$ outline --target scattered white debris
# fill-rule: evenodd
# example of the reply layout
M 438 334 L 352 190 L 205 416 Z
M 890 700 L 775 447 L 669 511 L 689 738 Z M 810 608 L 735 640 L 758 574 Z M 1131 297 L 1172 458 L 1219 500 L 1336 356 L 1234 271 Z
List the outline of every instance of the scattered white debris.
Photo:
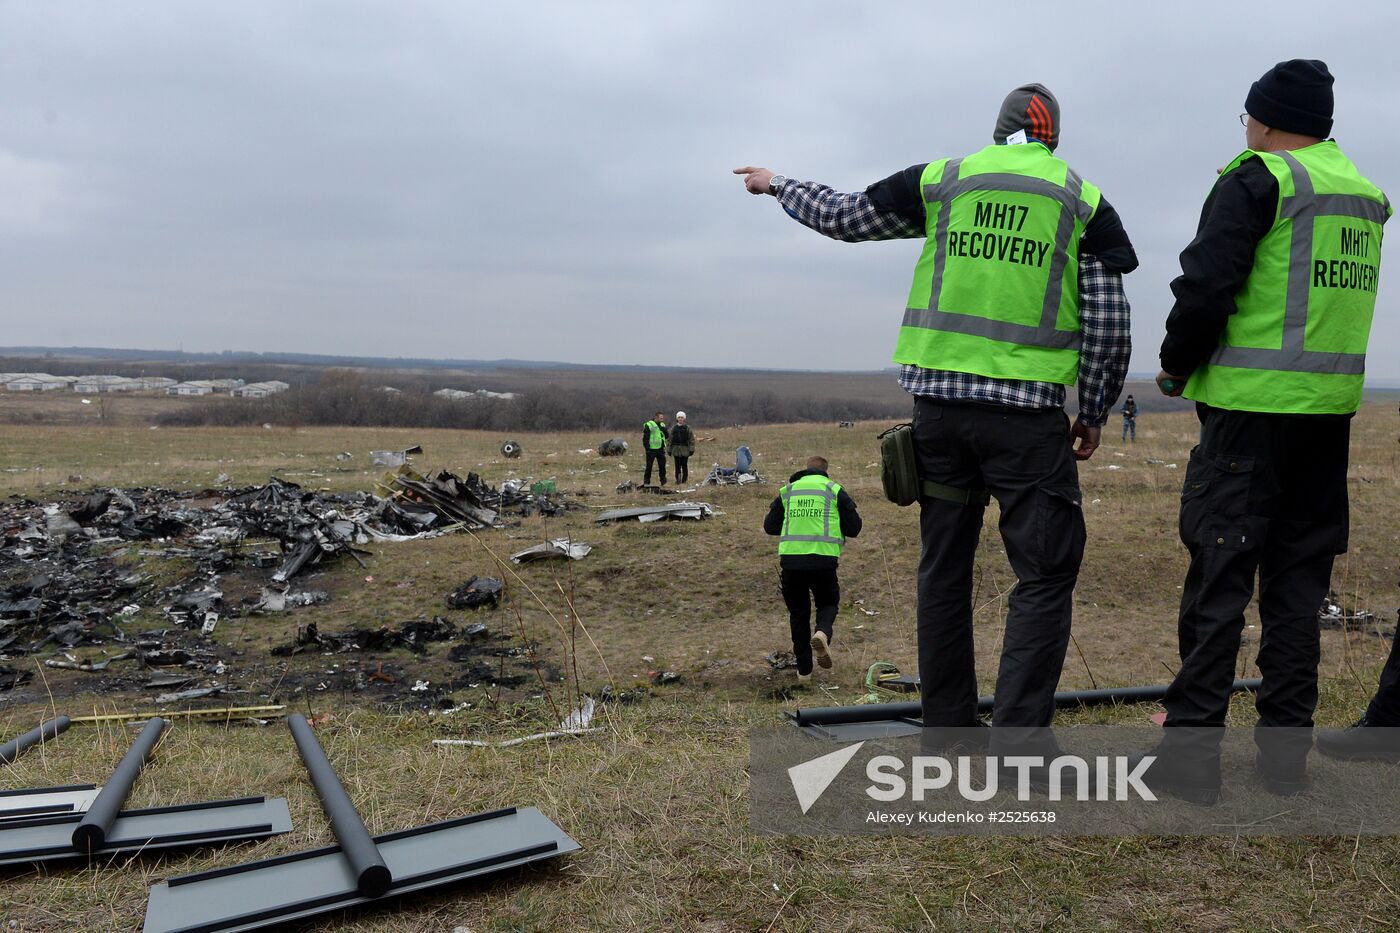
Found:
M 572 711 L 561 723 L 559 729 L 496 742 L 462 739 L 433 739 L 433 745 L 444 746 L 462 746 L 482 748 L 504 748 L 544 739 L 576 736 L 603 731 L 602 727 L 589 727 L 596 708 L 594 700 L 590 697 L 583 706 Z
M 557 730 L 529 735 L 518 738 L 496 742 L 490 742 L 462 739 L 433 739 L 433 744 L 439 746 L 462 746 L 482 748 L 506 748 L 534 741 L 555 738 L 570 737 L 604 731 L 601 727 L 581 729 Z
M 587 728 L 590 724 L 595 712 L 596 706 L 595 700 L 590 697 L 582 707 L 574 709 L 560 724 L 560 728 L 566 730 Z

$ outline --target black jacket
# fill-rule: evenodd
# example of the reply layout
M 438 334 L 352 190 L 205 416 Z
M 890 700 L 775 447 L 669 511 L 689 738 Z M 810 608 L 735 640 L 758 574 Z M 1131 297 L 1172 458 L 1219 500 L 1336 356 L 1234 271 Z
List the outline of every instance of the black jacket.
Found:
M 843 487 L 837 498 L 837 506 L 841 532 L 844 538 L 851 539 L 859 536 L 863 524 L 854 501 Z M 822 555 L 780 555 L 780 567 L 792 569 L 815 569 L 836 568 L 839 558 Z M 782 500 L 779 496 L 774 499 L 764 520 L 764 531 L 769 535 L 781 535 L 785 514 Z M 809 475 L 828 476 L 823 471 L 801 470 L 789 477 L 789 484 Z
M 675 456 L 686 458 L 692 455 L 695 444 L 693 432 L 689 426 L 684 424 L 677 424 L 670 431 L 667 437 L 667 449 Z M 685 452 L 678 454 L 674 451 L 678 446 Z
M 1259 158 L 1251 157 L 1217 181 L 1203 208 L 1196 236 L 1180 255 L 1182 274 L 1170 284 L 1176 300 L 1166 322 L 1166 335 L 1160 350 L 1161 369 L 1173 375 L 1185 378 L 1207 361 L 1217 347 L 1230 317 L 1237 309 L 1235 298 L 1253 269 L 1256 246 L 1272 227 L 1278 203 L 1278 181 Z

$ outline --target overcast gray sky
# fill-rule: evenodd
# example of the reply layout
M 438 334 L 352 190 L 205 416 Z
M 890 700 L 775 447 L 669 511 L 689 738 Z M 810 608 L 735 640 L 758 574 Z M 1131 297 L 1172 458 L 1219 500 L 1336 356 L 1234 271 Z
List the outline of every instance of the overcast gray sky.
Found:
M 851 191 L 916 162 L 965 153 L 988 144 L 999 100 L 1015 84 L 1043 81 L 1063 105 L 1061 154 L 1119 208 L 1143 263 L 1127 280 L 1135 318 L 1134 370 L 1153 371 L 1178 251 L 1190 238 L 1215 170 L 1244 147 L 1238 119 L 1249 84 L 1279 59 L 1324 58 L 1337 76 L 1335 138 L 1371 179 L 1400 201 L 1400 131 L 1395 120 L 1397 3 L 1061 3 L 745 3 L 191 2 L 0 2 L 0 272 L 4 345 L 90 345 L 692 365 L 868 369 L 888 365 L 919 242 L 837 244 L 791 222 L 772 199 L 747 196 L 730 168 L 750 163 Z M 1384 271 L 1368 375 L 1400 378 L 1400 286 Z

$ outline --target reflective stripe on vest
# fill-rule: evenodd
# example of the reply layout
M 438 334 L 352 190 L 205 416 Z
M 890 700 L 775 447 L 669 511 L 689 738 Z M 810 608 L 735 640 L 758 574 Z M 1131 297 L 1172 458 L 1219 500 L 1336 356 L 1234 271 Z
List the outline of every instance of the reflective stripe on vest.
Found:
M 664 442 L 662 432 L 660 426 L 654 421 L 648 421 L 644 426 L 648 432 L 648 439 L 647 444 L 648 448 L 653 450 L 660 449 L 664 446 Z
M 1327 140 L 1297 150 L 1273 152 L 1244 151 L 1224 169 L 1223 178 L 1255 158 L 1277 183 L 1278 196 L 1273 223 L 1254 249 L 1253 266 L 1234 298 L 1235 307 L 1210 358 L 1191 373 L 1183 393 L 1189 399 L 1222 409 L 1290 414 L 1345 414 L 1357 411 L 1364 391 L 1365 357 L 1376 306 L 1384 228 L 1391 206 L 1383 192 L 1363 176 L 1333 141 Z
M 992 146 L 963 158 L 928 164 L 921 180 L 926 212 L 926 243 L 914 274 L 894 359 L 898 363 L 1003 378 L 1071 384 L 1077 376 L 1081 338 L 1078 300 L 1078 243 L 1099 204 L 1100 192 L 1038 143 L 1016 146 Z
M 784 508 L 784 518 L 779 544 L 779 554 L 808 554 L 839 556 L 844 539 L 841 534 L 838 514 L 836 527 L 833 534 L 832 521 L 840 491 L 839 485 L 820 475 L 813 475 L 801 478 L 794 483 L 785 486 L 778 492 Z M 816 516 L 793 516 L 793 499 L 821 500 L 820 534 L 815 533 L 818 523 Z
M 1313 268 L 1313 219 L 1319 216 L 1344 216 L 1384 225 L 1388 217 L 1387 205 L 1359 195 L 1315 194 L 1312 180 L 1306 168 L 1289 151 L 1275 153 L 1287 163 L 1294 183 L 1294 195 L 1280 199 L 1279 219 L 1292 220 L 1289 275 L 1281 348 L 1275 349 L 1221 346 L 1209 360 L 1214 365 L 1309 373 L 1360 375 L 1365 371 L 1365 354 L 1305 350 Z
M 1080 331 L 1061 331 L 1056 328 L 1066 260 L 1077 217 L 1086 224 L 1094 209 L 1080 199 L 1084 180 L 1069 168 L 1064 187 L 1045 180 L 1016 174 L 989 173 L 956 179 L 962 159 L 951 159 L 943 170 L 944 181 L 924 186 L 925 203 L 941 202 L 935 232 L 939 246 L 935 258 L 931 296 L 927 307 L 906 309 L 904 325 L 968 334 L 1006 342 L 1059 349 L 1078 349 L 1082 341 Z M 1058 201 L 1063 209 L 1057 231 L 1039 326 L 1035 327 L 938 309 L 946 263 L 948 224 L 954 197 L 974 191 L 1006 191 L 1038 194 Z

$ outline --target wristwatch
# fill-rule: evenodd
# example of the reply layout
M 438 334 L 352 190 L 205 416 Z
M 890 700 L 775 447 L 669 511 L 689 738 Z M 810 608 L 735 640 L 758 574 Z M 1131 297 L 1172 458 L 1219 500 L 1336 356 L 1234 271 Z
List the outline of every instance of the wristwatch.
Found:
M 769 184 L 769 193 L 775 197 L 779 195 L 783 186 L 788 182 L 787 176 L 780 174 L 776 174 L 771 177 Z

